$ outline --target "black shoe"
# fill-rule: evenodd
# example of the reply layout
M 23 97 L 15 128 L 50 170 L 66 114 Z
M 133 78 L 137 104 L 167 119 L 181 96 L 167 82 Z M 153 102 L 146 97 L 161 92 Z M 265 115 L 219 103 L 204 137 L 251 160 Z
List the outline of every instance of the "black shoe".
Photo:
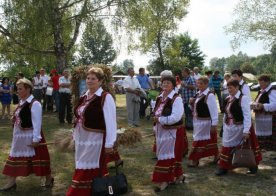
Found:
M 249 168 L 249 171 L 248 169 L 247 174 L 256 174 L 258 170 L 258 167 L 254 168 Z
M 150 159 L 154 160 L 157 160 L 157 157 L 153 157 Z
M 2 188 L 1 187 L 0 192 L 3 191 L 1 192 L 10 191 L 16 190 L 17 186 L 15 182 L 13 185 L 7 188 Z
M 226 175 L 228 172 L 228 170 L 227 169 L 219 168 L 215 173 L 215 175 L 220 176 Z

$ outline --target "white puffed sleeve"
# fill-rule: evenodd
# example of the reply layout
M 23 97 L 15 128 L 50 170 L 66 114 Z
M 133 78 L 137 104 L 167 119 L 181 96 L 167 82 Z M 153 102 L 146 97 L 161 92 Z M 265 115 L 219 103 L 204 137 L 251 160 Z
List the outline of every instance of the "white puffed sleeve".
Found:
M 212 93 L 208 95 L 207 101 L 207 105 L 210 113 L 212 124 L 212 126 L 217 126 L 218 124 L 218 111 L 215 95 Z
M 38 101 L 34 101 L 32 104 L 31 111 L 31 116 L 33 128 L 33 142 L 38 142 L 42 139 L 41 135 L 42 121 L 42 109 L 41 105 Z
M 243 95 L 243 97 L 241 99 L 241 106 L 243 114 L 243 119 L 244 117 L 243 124 L 244 128 L 243 129 L 243 133 L 249 133 L 249 132 L 251 125 L 251 115 L 250 104 L 250 100 L 248 96 Z
M 263 104 L 264 108 L 265 111 L 268 112 L 272 112 L 276 111 L 276 90 L 272 90 L 269 95 L 269 102 L 271 103 L 267 103 Z
M 110 94 L 107 94 L 105 100 L 103 108 L 104 117 L 106 126 L 106 135 L 105 144 L 105 148 L 112 148 L 116 140 L 117 134 L 117 126 L 116 111 L 116 107 L 115 102 L 113 98 Z

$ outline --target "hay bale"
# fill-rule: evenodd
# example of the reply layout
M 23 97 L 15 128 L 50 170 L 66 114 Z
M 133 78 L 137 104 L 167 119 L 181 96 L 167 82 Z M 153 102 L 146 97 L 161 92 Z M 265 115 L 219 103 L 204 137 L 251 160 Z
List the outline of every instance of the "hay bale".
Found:
M 122 145 L 123 146 L 129 146 L 133 145 L 138 142 L 141 142 L 142 138 L 142 136 L 140 132 L 138 130 L 134 129 L 127 129 L 122 133 L 117 135 L 117 140 L 116 142 L 118 146 Z
M 54 135 L 56 146 L 59 151 L 64 152 L 73 152 L 74 150 L 74 141 L 72 137 L 72 131 L 66 130 L 60 130 L 56 132 L 55 131 Z

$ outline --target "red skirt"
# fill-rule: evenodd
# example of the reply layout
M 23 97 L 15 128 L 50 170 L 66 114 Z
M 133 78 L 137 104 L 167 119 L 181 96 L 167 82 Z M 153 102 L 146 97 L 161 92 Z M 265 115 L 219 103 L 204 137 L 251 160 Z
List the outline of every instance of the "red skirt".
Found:
M 197 141 L 193 141 L 192 146 L 192 150 L 190 154 L 188 159 L 190 160 L 197 161 L 202 158 L 212 156 L 217 156 L 219 152 L 218 150 L 217 141 L 217 132 L 213 133 L 210 133 L 211 137 L 209 140 Z
M 105 143 L 106 142 L 103 142 L 100 158 L 99 163 L 100 161 L 100 168 L 92 169 L 75 169 L 74 175 L 73 176 L 72 183 L 68 190 L 66 194 L 66 196 L 91 196 L 92 194 L 92 182 L 95 177 L 105 176 L 108 175 L 108 171 L 105 159 L 109 157 L 107 156 L 106 156 L 104 147 Z M 105 134 L 104 136 L 103 141 L 105 141 Z
M 50 158 L 47 146 L 40 146 L 35 148 L 35 156 L 31 157 L 11 157 L 9 156 L 7 160 L 2 173 L 8 176 L 16 177 L 19 176 L 28 176 L 33 173 L 37 176 L 46 176 L 51 174 L 50 162 Z M 43 132 L 41 132 L 42 140 L 38 143 L 46 143 Z
M 219 167 L 228 170 L 233 169 L 232 162 L 233 155 L 232 154 L 232 150 L 236 147 L 226 147 L 222 146 L 220 156 Z M 255 132 L 253 124 L 250 129 L 250 137 L 249 137 L 251 144 L 251 148 L 254 150 L 255 158 L 257 164 L 257 166 L 262 159 L 262 156 L 260 150 L 257 138 Z
M 178 177 L 182 175 L 183 175 L 182 164 L 183 154 L 185 149 L 188 149 L 188 145 L 187 141 L 186 144 L 183 139 L 186 134 L 185 131 L 184 127 L 180 127 L 182 128 L 177 129 L 175 147 L 174 149 L 175 157 L 176 158 L 164 160 L 158 160 L 155 166 L 154 171 L 152 177 L 152 182 L 158 183 L 163 182 L 172 182 Z

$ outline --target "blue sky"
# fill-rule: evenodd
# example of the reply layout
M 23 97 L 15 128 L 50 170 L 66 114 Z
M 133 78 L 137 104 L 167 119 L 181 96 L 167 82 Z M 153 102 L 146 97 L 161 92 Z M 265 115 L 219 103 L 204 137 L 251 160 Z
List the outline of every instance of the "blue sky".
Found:
M 224 26 L 229 25 L 233 21 L 233 17 L 232 13 L 235 6 L 238 2 L 238 0 L 191 0 L 190 5 L 188 9 L 188 15 L 180 22 L 178 32 L 181 33 L 188 31 L 190 35 L 193 39 L 198 39 L 200 48 L 207 57 L 205 59 L 205 65 L 209 65 L 210 59 L 214 57 L 226 57 L 232 54 L 236 54 L 240 51 L 247 53 L 250 56 L 255 56 L 260 54 L 269 53 L 264 48 L 263 43 L 258 43 L 252 40 L 245 44 L 242 44 L 242 46 L 234 51 L 233 50 L 230 45 L 231 35 L 226 35 L 224 31 Z M 119 63 L 127 58 L 134 60 L 135 68 L 137 69 L 142 66 L 145 66 L 150 58 L 146 55 L 142 55 L 137 52 L 133 54 L 129 55 L 122 49 L 120 54 L 117 59 L 118 64 Z

